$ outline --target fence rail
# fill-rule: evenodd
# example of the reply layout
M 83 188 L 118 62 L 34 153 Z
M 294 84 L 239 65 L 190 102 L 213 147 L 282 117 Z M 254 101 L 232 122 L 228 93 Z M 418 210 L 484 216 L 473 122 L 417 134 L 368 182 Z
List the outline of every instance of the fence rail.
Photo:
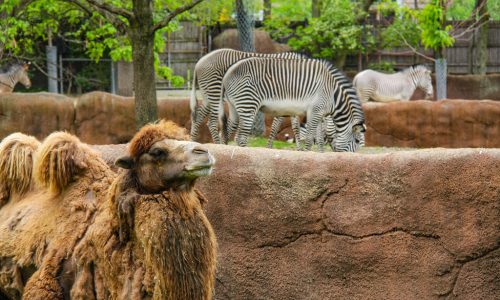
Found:
M 468 29 L 470 28 L 470 22 L 453 22 L 449 23 L 454 27 L 454 35 L 459 37 L 455 42 L 453 46 L 446 49 L 445 55 L 448 63 L 448 72 L 451 74 L 470 74 L 475 64 L 475 58 L 477 55 L 477 48 L 474 44 L 474 38 L 478 31 Z M 403 68 L 414 64 L 421 63 L 432 64 L 432 61 L 423 58 L 407 48 L 395 48 L 397 49 L 383 50 L 361 56 L 355 55 L 347 57 L 346 66 L 349 69 L 366 69 L 372 64 L 380 64 L 384 62 L 391 64 L 396 68 Z M 487 66 L 487 73 L 500 73 L 500 21 L 488 21 Z M 432 51 L 420 47 L 417 51 L 429 57 L 433 57 Z M 359 65 L 360 61 L 362 65 Z

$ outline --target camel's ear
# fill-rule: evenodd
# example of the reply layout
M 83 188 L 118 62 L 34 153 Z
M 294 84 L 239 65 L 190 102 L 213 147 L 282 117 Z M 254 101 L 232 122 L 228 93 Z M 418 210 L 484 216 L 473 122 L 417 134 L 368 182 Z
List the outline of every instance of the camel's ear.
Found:
M 132 157 L 128 156 L 124 156 L 119 158 L 114 162 L 115 166 L 125 169 L 132 169 L 134 166 L 134 161 Z

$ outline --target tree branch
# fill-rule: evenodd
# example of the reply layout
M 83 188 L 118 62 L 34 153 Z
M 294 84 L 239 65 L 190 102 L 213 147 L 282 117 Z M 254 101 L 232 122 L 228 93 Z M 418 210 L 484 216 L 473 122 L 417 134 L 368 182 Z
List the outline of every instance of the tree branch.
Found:
M 127 24 L 117 16 L 123 16 L 129 20 L 131 20 L 123 15 L 118 13 L 114 13 L 109 10 L 103 8 L 93 4 L 97 1 L 91 0 L 82 0 L 87 3 L 87 5 L 83 3 L 79 0 L 63 0 L 63 1 L 74 4 L 84 11 L 90 15 L 92 15 L 92 11 L 91 8 L 87 6 L 88 4 L 94 8 L 105 18 L 119 31 L 124 34 L 126 33 Z M 129 16 L 132 17 L 134 16 L 126 10 L 114 7 L 113 8 L 121 11 L 128 12 Z M 101 4 L 107 7 L 110 5 Z
M 183 12 L 188 10 L 194 7 L 198 4 L 205 0 L 193 0 L 192 2 L 183 6 L 179 7 L 176 9 L 170 12 L 168 16 L 164 19 L 162 20 L 153 27 L 153 33 L 162 28 L 168 25 L 171 20 L 175 17 Z
M 131 20 L 133 17 L 133 13 L 125 9 L 111 5 L 104 3 L 99 2 L 101 1 L 93 0 L 84 0 L 88 3 L 98 9 L 102 11 L 105 11 L 113 15 L 119 15 L 126 18 L 126 19 Z

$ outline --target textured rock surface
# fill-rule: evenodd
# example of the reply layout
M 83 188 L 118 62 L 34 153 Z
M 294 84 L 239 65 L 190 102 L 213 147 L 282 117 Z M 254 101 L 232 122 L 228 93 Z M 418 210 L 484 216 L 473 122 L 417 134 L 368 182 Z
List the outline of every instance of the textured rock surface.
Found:
M 219 251 L 216 299 L 498 299 L 500 290 L 500 149 L 441 149 L 393 152 L 384 154 L 318 153 L 246 148 L 208 144 L 217 161 L 213 176 L 201 180 L 199 186 L 208 197 L 207 213 L 218 237 Z M 124 150 L 124 145 L 111 145 L 106 149 L 117 156 Z
M 262 30 L 254 30 L 254 41 L 256 52 L 261 53 L 273 53 L 291 51 L 291 49 L 288 45 L 284 44 L 277 43 L 273 41 L 268 33 Z M 238 32 L 236 29 L 227 29 L 213 39 L 213 48 L 216 49 L 225 48 L 229 48 L 237 50 L 240 50 Z
M 500 148 L 500 101 L 482 100 L 458 100 L 426 101 L 416 101 L 385 103 L 368 103 L 363 106 L 367 122 L 366 146 L 405 147 L 450 147 L 454 148 L 477 147 Z M 61 95 L 45 93 L 0 95 L 0 139 L 13 132 L 19 131 L 36 136 L 41 139 L 56 130 L 65 130 L 77 134 L 84 142 L 92 144 L 114 144 L 128 142 L 135 132 L 134 109 L 133 98 L 117 96 L 102 92 L 87 93 L 78 98 L 69 98 Z M 186 128 L 190 128 L 190 111 L 187 98 L 158 100 L 158 117 L 169 119 Z M 203 124 L 200 131 L 200 142 L 212 142 L 207 125 Z M 292 135 L 288 117 L 278 138 L 284 140 L 285 133 Z M 266 117 L 268 133 L 272 123 L 272 118 Z
M 21 132 L 32 135 L 40 139 L 42 139 L 54 131 L 63 130 L 74 133 L 74 98 L 70 98 L 63 95 L 48 93 L 13 93 L 9 94 L 0 94 L 0 139 L 14 132 Z
M 377 146 L 375 145 L 406 147 L 449 147 L 453 148 L 468 147 L 500 147 L 500 101 L 482 100 L 478 101 L 464 100 L 454 100 L 432 101 L 421 100 L 403 102 L 381 103 L 370 102 L 363 105 L 367 125 L 366 146 Z

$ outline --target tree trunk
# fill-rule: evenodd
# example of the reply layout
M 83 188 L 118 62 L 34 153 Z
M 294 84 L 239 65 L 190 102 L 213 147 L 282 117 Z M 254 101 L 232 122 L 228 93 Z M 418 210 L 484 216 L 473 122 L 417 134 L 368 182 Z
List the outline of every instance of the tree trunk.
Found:
M 343 52 L 339 52 L 335 60 L 335 65 L 337 69 L 342 70 L 343 70 L 344 67 L 346 62 L 347 54 Z
M 271 17 L 271 0 L 265 0 L 263 1 L 264 5 L 264 20 L 269 20 Z
M 312 16 L 313 18 L 317 18 L 320 17 L 321 1 L 322 0 L 312 0 Z
M 474 40 L 475 38 L 474 44 L 476 48 L 475 55 L 475 60 L 473 69 L 473 73 L 482 75 L 486 74 L 487 69 L 488 51 L 487 45 L 488 43 L 488 26 L 489 16 L 487 6 L 487 0 L 476 0 L 475 9 L 477 9 L 477 14 L 476 19 L 479 23 L 479 28 L 475 29 Z
M 250 2 L 247 0 L 236 0 L 237 24 L 240 47 L 241 51 L 251 52 L 255 52 L 254 39 L 253 33 L 254 23 L 254 19 L 248 4 Z M 256 115 L 255 120 L 253 131 L 253 135 L 261 136 L 265 133 L 265 117 L 263 113 L 259 111 Z
M 134 76 L 133 84 L 135 99 L 136 127 L 138 129 L 147 124 L 158 120 L 157 109 L 157 103 L 155 79 L 154 60 L 154 35 L 152 31 L 153 22 L 152 3 L 150 0 L 134 0 L 134 18 L 131 22 L 130 27 L 130 37 L 132 48 L 132 52 Z

